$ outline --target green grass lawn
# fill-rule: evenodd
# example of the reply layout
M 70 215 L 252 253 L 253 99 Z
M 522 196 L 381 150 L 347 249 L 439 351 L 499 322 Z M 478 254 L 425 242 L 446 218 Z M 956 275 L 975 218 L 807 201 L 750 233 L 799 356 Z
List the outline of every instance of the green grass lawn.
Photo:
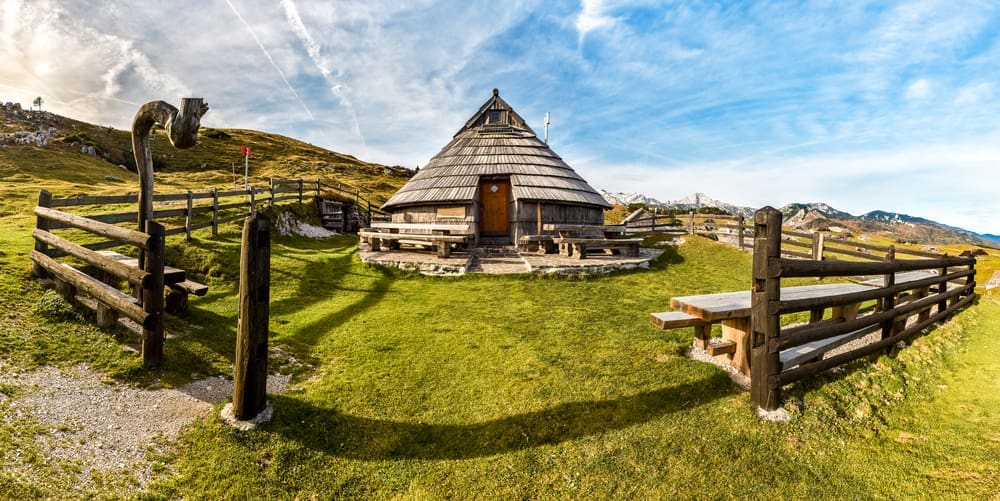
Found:
M 271 344 L 308 365 L 297 370 L 291 391 L 271 397 L 275 418 L 251 433 L 233 431 L 214 414 L 191 426 L 174 453 L 160 459 L 167 474 L 147 490 L 148 497 L 209 499 L 378 497 L 383 498 L 897 498 L 988 497 L 996 493 L 1000 436 L 996 325 L 1000 325 L 1000 301 L 988 296 L 946 326 L 920 338 L 894 358 L 855 362 L 841 373 L 816 377 L 786 390 L 793 418 L 789 423 L 763 423 L 723 370 L 682 357 L 691 340 L 690 329 L 661 332 L 648 324 L 648 313 L 666 309 L 670 296 L 746 289 L 750 280 L 750 256 L 697 236 L 676 251 L 669 248 L 650 270 L 589 279 L 518 276 L 427 277 L 363 265 L 356 256 L 356 238 L 345 236 L 320 241 L 275 237 L 272 252 Z M 0 357 L 20 370 L 46 364 L 67 365 L 86 361 L 115 381 L 146 386 L 175 386 L 211 374 L 230 374 L 237 313 L 238 227 L 232 224 L 217 238 L 201 232 L 190 246 L 171 236 L 172 260 L 212 286 L 208 297 L 192 299 L 188 315 L 167 325 L 182 336 L 167 341 L 163 368 L 142 370 L 139 358 L 120 349 L 130 334 L 94 328 L 78 311 L 66 309 L 27 277 L 31 219 L 8 215 L 0 239 L 0 296 L 6 307 L 0 318 Z M 44 481 L 26 482 L 9 473 L 0 474 L 0 497 L 102 496 L 125 479 L 103 478 L 81 491 L 65 473 L 71 466 L 45 463 L 31 437 L 44 432 L 29 420 L 9 418 L 0 427 L 0 459 L 9 465 L 31 455 Z M 2 400 L 0 414 L 13 416 Z M 20 389 L 0 388 L 8 396 Z

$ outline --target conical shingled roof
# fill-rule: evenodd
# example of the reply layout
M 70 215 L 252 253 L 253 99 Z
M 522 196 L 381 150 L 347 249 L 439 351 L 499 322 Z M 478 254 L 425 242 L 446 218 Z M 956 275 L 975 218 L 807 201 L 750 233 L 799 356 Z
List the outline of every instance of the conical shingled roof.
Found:
M 537 201 L 611 208 L 604 198 L 547 146 L 512 108 L 494 88 L 493 95 L 454 136 L 452 141 L 436 155 L 408 182 L 382 206 L 389 210 L 403 206 L 432 204 L 467 203 L 473 200 L 481 176 L 509 176 L 514 199 L 522 201 Z

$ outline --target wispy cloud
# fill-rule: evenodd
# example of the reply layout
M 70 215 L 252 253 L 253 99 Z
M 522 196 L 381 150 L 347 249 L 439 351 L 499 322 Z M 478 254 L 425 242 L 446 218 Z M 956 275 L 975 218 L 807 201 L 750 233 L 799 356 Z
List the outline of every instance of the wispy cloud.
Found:
M 602 0 L 581 0 L 581 10 L 576 19 L 575 24 L 578 34 L 579 39 L 578 43 L 581 44 L 588 33 L 597 29 L 609 27 L 615 24 L 616 20 L 614 17 L 607 15 L 607 7 Z
M 288 89 L 304 110 L 310 119 L 314 118 L 313 114 L 309 108 L 301 98 L 286 77 L 284 73 L 274 60 L 268 51 L 262 43 L 251 26 L 249 25 L 230 0 L 225 0 L 226 3 L 246 29 L 256 43 L 271 65 L 278 74 Z
M 344 84 L 336 80 L 332 72 L 320 54 L 320 46 L 311 35 L 301 19 L 296 6 L 292 0 L 281 0 L 281 5 L 285 13 L 286 18 L 293 31 L 303 43 L 311 60 L 320 72 L 323 78 L 330 87 L 331 91 L 338 99 L 351 118 L 353 132 L 359 137 L 366 154 L 367 148 L 358 117 Z

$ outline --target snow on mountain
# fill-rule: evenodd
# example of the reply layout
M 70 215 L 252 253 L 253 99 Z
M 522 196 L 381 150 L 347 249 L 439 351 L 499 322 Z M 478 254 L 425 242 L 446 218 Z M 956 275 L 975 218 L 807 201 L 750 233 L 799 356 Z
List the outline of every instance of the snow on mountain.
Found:
M 656 205 L 662 205 L 661 202 L 656 199 L 647 197 L 640 193 L 626 193 L 620 192 L 612 193 L 604 190 L 600 190 L 601 194 L 607 202 L 611 204 L 628 205 L 633 204 Z

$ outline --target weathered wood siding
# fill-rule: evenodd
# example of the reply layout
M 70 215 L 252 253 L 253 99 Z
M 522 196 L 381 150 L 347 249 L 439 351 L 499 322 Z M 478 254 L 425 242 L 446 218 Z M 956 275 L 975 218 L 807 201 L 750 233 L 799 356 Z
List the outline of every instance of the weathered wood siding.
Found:
M 573 224 L 604 225 L 603 209 L 595 207 L 567 205 L 541 202 L 541 218 L 543 224 Z M 538 203 L 533 201 L 517 201 L 511 213 L 513 217 L 511 224 L 515 243 L 520 236 L 538 234 Z

